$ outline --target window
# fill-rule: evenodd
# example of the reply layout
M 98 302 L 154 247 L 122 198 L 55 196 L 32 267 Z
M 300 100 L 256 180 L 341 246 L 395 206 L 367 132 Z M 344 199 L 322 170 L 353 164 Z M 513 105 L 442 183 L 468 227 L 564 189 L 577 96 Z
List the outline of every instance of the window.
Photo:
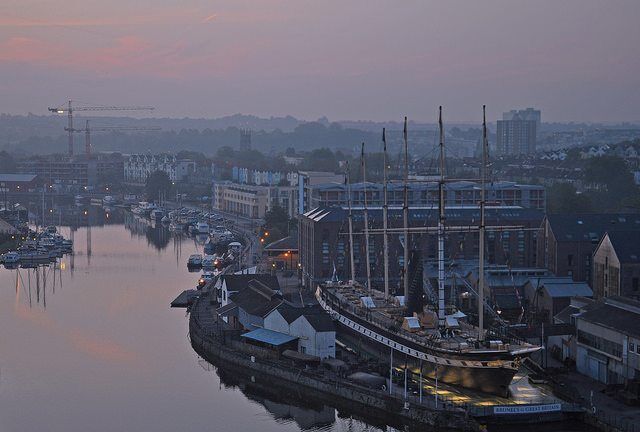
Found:
M 632 280 L 632 290 L 634 291 L 638 291 L 639 287 L 639 278 L 637 277 L 633 277 Z
M 629 342 L 629 347 L 628 347 L 630 352 L 634 352 L 635 351 L 635 347 L 633 342 Z
M 570 253 L 567 257 L 567 264 L 570 268 L 573 264 L 573 255 L 571 254 Z

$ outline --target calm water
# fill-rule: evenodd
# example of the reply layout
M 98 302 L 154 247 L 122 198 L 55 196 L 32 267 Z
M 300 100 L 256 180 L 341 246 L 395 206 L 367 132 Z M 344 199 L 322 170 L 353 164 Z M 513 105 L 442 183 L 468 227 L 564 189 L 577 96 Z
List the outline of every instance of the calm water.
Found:
M 308 428 L 332 431 L 372 430 L 368 425 L 351 419 L 340 418 L 334 409 L 322 406 L 304 407 L 288 406 L 288 395 L 278 392 L 272 395 L 247 390 L 244 384 L 231 374 L 216 371 L 196 356 L 187 339 L 187 320 L 183 309 L 169 309 L 169 302 L 181 291 L 195 285 L 196 274 L 186 272 L 187 255 L 202 249 L 191 238 L 175 239 L 164 230 L 155 230 L 128 215 L 114 214 L 108 218 L 100 213 L 99 223 L 120 222 L 110 225 L 77 228 L 74 233 L 75 257 L 64 257 L 57 270 L 0 270 L 0 430 L 5 431 L 132 431 L 214 430 L 219 431 L 296 431 Z M 68 237 L 71 230 L 63 227 L 61 233 Z

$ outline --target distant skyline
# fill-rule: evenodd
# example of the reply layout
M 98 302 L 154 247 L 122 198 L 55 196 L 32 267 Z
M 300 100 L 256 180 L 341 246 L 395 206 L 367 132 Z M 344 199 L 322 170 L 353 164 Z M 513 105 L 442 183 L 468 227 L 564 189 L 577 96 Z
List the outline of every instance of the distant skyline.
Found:
M 308 2 L 297 0 L 222 1 L 192 0 L 85 1 L 5 0 L 0 5 L 0 112 L 15 114 L 47 114 L 47 107 L 63 104 L 68 98 L 91 104 L 156 106 L 154 117 L 213 118 L 240 113 L 265 117 L 290 115 L 302 119 L 398 121 L 405 115 L 416 122 L 433 123 L 438 105 L 444 105 L 446 122 L 479 122 L 481 105 L 486 103 L 490 122 L 500 118 L 503 111 L 529 107 L 541 109 L 543 122 L 640 122 L 640 25 L 640 1 L 562 0 L 407 1 L 401 2 L 370 0 Z

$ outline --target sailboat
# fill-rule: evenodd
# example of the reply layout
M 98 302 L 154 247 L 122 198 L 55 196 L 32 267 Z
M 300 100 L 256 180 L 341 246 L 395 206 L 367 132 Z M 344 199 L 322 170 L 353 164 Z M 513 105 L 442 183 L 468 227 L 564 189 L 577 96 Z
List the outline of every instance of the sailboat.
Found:
M 416 229 L 409 229 L 407 120 L 405 116 L 403 135 L 405 160 L 404 165 L 404 180 L 403 225 L 401 229 L 389 229 L 386 221 L 388 210 L 385 183 L 383 213 L 385 220 L 383 226 L 385 276 L 384 293 L 371 287 L 369 273 L 366 287 L 357 283 L 354 272 L 353 247 L 350 248 L 351 262 L 351 280 L 346 282 L 329 281 L 318 286 L 315 295 L 320 304 L 337 322 L 343 330 L 356 335 L 381 348 L 402 353 L 415 364 L 419 364 L 423 375 L 439 380 L 445 383 L 501 396 L 508 396 L 509 386 L 519 368 L 522 358 L 540 349 L 540 347 L 515 338 L 494 334 L 484 329 L 484 272 L 479 270 L 478 303 L 479 322 L 477 327 L 448 319 L 445 310 L 445 233 L 449 231 L 474 229 L 479 232 L 479 269 L 484 269 L 485 201 L 485 183 L 488 147 L 485 110 L 483 106 L 483 158 L 480 207 L 481 219 L 478 227 L 446 227 L 444 192 L 446 181 L 445 173 L 444 133 L 441 106 L 439 112 L 439 216 L 437 227 L 425 227 L 424 232 L 438 233 L 438 301 L 434 312 L 420 304 L 422 297 L 422 264 L 419 254 L 410 254 L 412 234 Z M 404 247 L 403 278 L 403 296 L 390 296 L 388 277 L 388 234 L 402 234 Z M 353 246 L 353 232 L 352 215 L 349 192 L 349 238 Z M 383 130 L 384 151 L 384 181 L 387 182 L 386 138 Z M 366 235 L 375 230 L 365 227 Z

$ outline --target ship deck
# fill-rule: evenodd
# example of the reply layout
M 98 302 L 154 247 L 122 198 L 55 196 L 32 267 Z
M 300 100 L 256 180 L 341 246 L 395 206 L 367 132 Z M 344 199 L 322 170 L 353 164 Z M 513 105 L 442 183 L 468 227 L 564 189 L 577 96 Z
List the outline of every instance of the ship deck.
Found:
M 497 352 L 508 352 L 507 348 L 497 349 L 474 349 L 469 342 L 476 340 L 477 330 L 468 324 L 460 323 L 460 329 L 455 333 L 449 334 L 446 338 L 441 337 L 440 331 L 436 328 L 422 328 L 418 331 L 412 332 L 402 329 L 403 306 L 390 304 L 384 297 L 384 293 L 376 290 L 369 291 L 358 287 L 332 287 L 331 292 L 339 301 L 343 307 L 350 307 L 352 311 L 356 313 L 366 310 L 368 315 L 367 320 L 375 323 L 383 329 L 394 328 L 396 332 L 418 344 L 427 346 L 434 345 L 444 349 L 449 349 L 461 352 L 474 352 L 478 353 L 486 351 Z M 366 308 L 362 305 L 361 297 L 371 297 L 374 307 Z

